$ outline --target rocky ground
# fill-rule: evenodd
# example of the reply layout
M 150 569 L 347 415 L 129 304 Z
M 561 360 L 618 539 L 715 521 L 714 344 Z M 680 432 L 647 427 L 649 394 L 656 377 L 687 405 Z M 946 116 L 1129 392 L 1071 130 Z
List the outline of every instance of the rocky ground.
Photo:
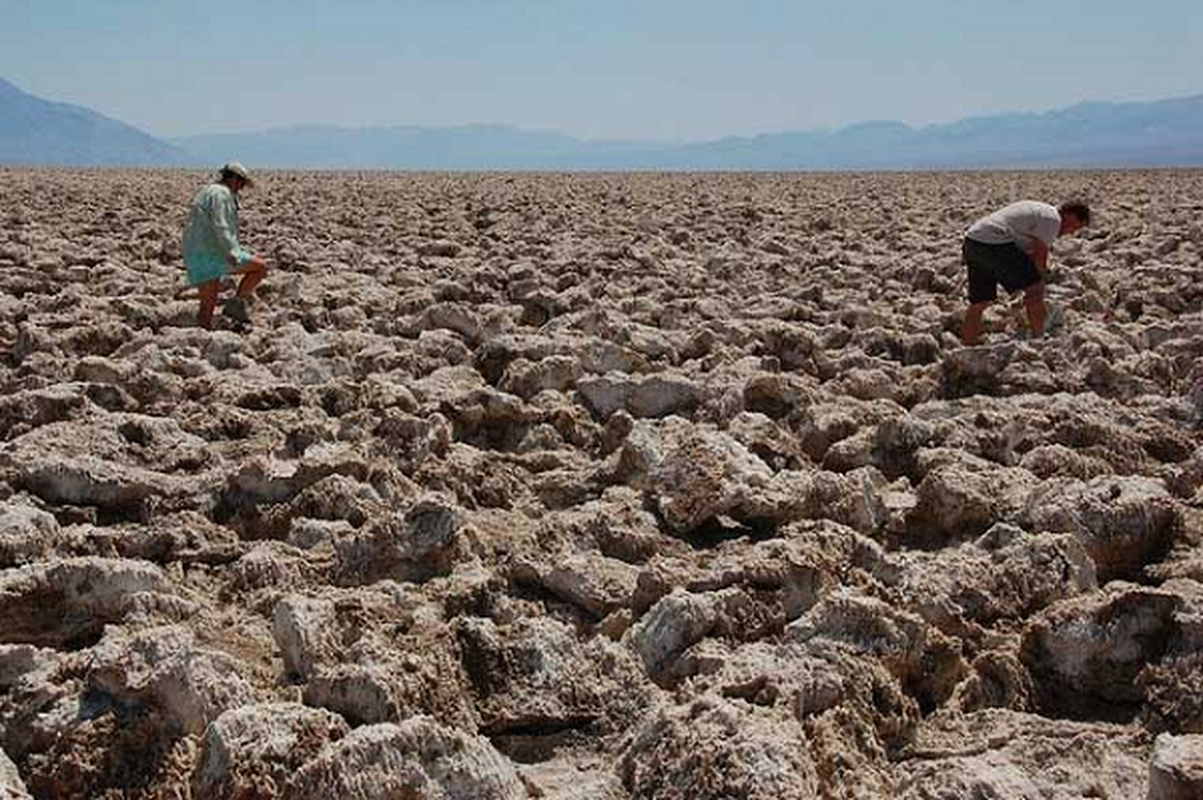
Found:
M 243 241 L 273 264 L 247 327 L 200 331 L 182 278 L 178 232 L 201 173 L 6 171 L 0 204 L 0 798 L 148 798 L 1203 798 L 1203 172 L 1148 172 L 785 176 L 265 174 L 244 199 Z M 958 233 L 976 217 L 1018 197 L 1091 200 L 1097 224 L 1053 249 L 1054 332 L 1040 341 L 1020 338 L 1016 306 L 990 311 L 986 345 L 963 349 L 954 335 L 965 300 Z

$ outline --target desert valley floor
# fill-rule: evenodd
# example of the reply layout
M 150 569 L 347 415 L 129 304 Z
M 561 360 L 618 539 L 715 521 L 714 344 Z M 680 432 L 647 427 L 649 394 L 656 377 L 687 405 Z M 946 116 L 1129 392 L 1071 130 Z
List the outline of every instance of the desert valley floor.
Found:
M 3 170 L 0 206 L 0 797 L 517 799 L 1179 798 L 1203 785 L 1203 171 L 791 175 L 261 174 L 242 200 L 242 242 L 272 264 L 245 328 L 219 316 L 215 332 L 198 329 L 179 254 L 180 225 L 202 172 Z M 992 308 L 984 346 L 963 348 L 956 334 L 966 297 L 959 236 L 974 218 L 1023 197 L 1091 202 L 1096 224 L 1054 246 L 1048 291 L 1055 328 L 1042 340 L 1023 337 L 1015 304 Z

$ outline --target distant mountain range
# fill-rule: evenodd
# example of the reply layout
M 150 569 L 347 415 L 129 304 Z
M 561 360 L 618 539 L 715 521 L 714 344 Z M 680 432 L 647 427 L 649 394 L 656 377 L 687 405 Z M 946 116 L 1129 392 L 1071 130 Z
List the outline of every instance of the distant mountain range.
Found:
M 183 151 L 136 128 L 77 105 L 47 101 L 25 92 L 0 77 L 0 164 L 76 165 L 80 166 L 177 165 L 196 160 Z
M 1083 103 L 1055 111 L 966 118 L 957 122 L 914 127 L 898 122 L 866 122 L 832 130 L 778 133 L 691 143 L 660 143 L 584 140 L 557 133 L 528 131 L 500 125 L 349 128 L 325 125 L 294 126 L 251 133 L 199 135 L 163 141 L 133 127 L 79 106 L 41 100 L 0 79 L 0 164 L 211 166 L 236 158 L 253 168 L 448 170 L 764 170 L 929 169 L 1071 167 L 1203 166 L 1203 95 L 1142 103 Z

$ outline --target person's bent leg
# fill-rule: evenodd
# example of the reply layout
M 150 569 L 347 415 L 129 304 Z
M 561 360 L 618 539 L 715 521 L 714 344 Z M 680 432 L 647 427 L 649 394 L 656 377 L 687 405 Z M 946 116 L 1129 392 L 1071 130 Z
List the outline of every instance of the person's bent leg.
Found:
M 978 344 L 982 332 L 984 311 L 990 305 L 992 301 L 983 301 L 970 304 L 964 316 L 962 332 L 962 342 L 967 346 L 974 346 Z
M 220 280 L 214 280 L 202 284 L 198 287 L 199 301 L 198 322 L 199 326 L 207 330 L 212 330 L 212 322 L 220 289 Z
M 1030 332 L 1033 337 L 1043 336 L 1045 328 L 1046 310 L 1044 295 L 1044 282 L 1039 282 L 1025 289 L 1023 299 Z
M 235 295 L 241 299 L 248 299 L 256 288 L 266 276 L 266 265 L 260 260 L 255 258 L 233 273 L 242 275 Z
M 997 282 L 993 266 L 994 250 L 987 246 L 965 239 L 962 246 L 962 259 L 967 271 L 968 296 L 969 306 L 964 316 L 962 327 L 962 342 L 967 346 L 976 346 L 979 342 L 983 327 L 983 316 L 986 308 L 997 299 Z

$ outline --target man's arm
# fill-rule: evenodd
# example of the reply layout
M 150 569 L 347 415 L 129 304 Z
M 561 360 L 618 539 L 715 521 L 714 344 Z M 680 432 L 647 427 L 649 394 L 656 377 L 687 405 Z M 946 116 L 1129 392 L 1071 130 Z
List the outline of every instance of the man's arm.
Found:
M 231 197 L 218 195 L 214 199 L 209 211 L 209 215 L 215 232 L 232 267 L 236 268 L 245 264 L 250 260 L 251 254 L 239 245 L 236 232 L 237 223 L 236 219 L 237 209 Z
M 1036 267 L 1042 276 L 1047 273 L 1047 264 L 1049 252 L 1049 246 L 1039 239 L 1035 239 L 1032 247 L 1031 256 Z

